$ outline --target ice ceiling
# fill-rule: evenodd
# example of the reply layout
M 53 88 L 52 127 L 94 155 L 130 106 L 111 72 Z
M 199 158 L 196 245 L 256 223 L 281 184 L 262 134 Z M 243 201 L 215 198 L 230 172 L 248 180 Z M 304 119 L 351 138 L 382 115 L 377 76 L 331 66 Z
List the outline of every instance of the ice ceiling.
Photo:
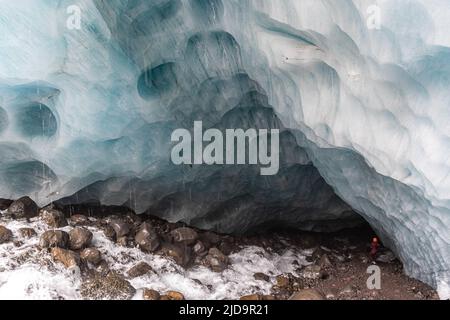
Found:
M 244 232 L 256 226 L 279 223 L 314 230 L 331 230 L 359 222 L 355 211 L 367 220 L 404 262 L 407 273 L 439 288 L 442 297 L 450 296 L 450 44 L 450 6 L 448 0 L 276 0 L 59 0 L 0 0 L 0 197 L 9 198 L 30 195 L 41 205 L 57 200 L 67 203 L 99 202 L 110 205 L 126 205 L 140 212 L 148 211 L 172 220 L 183 220 L 199 226 L 229 232 Z M 170 133 L 177 128 L 191 128 L 194 120 L 202 120 L 204 126 L 218 128 L 281 128 L 281 167 L 278 176 L 260 177 L 258 168 L 250 166 L 176 166 L 170 163 Z M 379 29 L 367 28 L 367 7 L 377 4 L 382 22 Z M 81 29 L 67 29 L 68 7 L 74 5 L 80 9 Z

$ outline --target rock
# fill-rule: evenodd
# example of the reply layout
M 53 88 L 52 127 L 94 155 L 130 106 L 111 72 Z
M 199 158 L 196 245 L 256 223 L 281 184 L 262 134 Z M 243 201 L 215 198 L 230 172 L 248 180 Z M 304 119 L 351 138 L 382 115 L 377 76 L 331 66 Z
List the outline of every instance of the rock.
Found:
M 349 285 L 343 288 L 343 289 L 339 291 L 339 295 L 351 295 L 355 293 L 356 293 L 356 289 L 351 285 Z
M 347 260 L 345 256 L 335 253 L 333 253 L 332 256 L 337 260 L 340 262 L 346 262 L 346 260 Z
M 193 250 L 196 255 L 200 257 L 203 257 L 207 255 L 208 251 L 206 249 L 205 245 L 200 241 L 196 241 L 198 242 L 194 245 Z
M 377 262 L 386 263 L 391 263 L 396 260 L 396 258 L 392 251 L 388 251 L 384 253 L 379 255 L 376 259 Z
M 37 235 L 36 231 L 32 228 L 20 228 L 18 231 L 21 236 L 21 237 L 26 238 L 31 238 Z
M 17 241 L 13 241 L 14 246 L 17 247 L 21 247 L 23 244 L 23 242 L 21 241 L 15 240 Z
M 226 255 L 228 255 L 232 254 L 232 253 L 236 247 L 230 238 L 226 238 L 226 240 L 222 241 L 218 247 L 221 252 Z
M 195 244 L 197 239 L 198 239 L 198 235 L 196 231 L 192 228 L 182 227 L 183 228 L 178 228 L 170 232 L 170 234 L 175 242 L 185 243 L 187 245 L 191 245 Z
M 130 278 L 134 278 L 142 276 L 148 273 L 153 271 L 152 267 L 147 263 L 145 262 L 141 262 L 131 268 L 127 273 Z
M 229 261 L 228 257 L 223 254 L 219 249 L 215 248 L 211 248 L 208 253 L 208 254 L 205 258 L 206 264 L 215 272 L 220 272 L 224 271 L 227 267 L 229 263 Z
M 249 295 L 241 297 L 240 300 L 245 301 L 263 301 L 276 300 L 274 296 L 269 295 L 265 295 L 254 294 L 250 295 Z
M 107 299 L 112 300 L 128 300 L 132 298 L 136 292 L 136 291 L 128 281 L 124 279 L 124 277 L 113 271 L 109 271 L 106 276 L 104 276 L 97 274 L 89 278 L 82 283 L 80 292 L 82 296 L 86 299 L 99 300 L 103 300 Z
M 13 235 L 11 230 L 10 230 L 3 226 L 0 226 L 0 244 L 6 243 L 12 240 Z
M 306 266 L 301 273 L 301 277 L 306 278 L 304 279 L 316 280 L 320 279 L 322 276 L 322 270 L 320 266 L 316 265 L 308 265 L 310 266 Z
M 0 210 L 2 210 L 3 211 L 8 209 L 9 207 L 13 202 L 13 200 L 5 199 L 0 199 Z
M 210 246 L 218 245 L 221 241 L 221 237 L 217 234 L 213 232 L 209 231 L 203 232 L 205 233 L 200 234 L 200 240 L 202 240 L 205 245 Z
M 39 243 L 40 248 L 53 248 L 51 247 L 67 248 L 67 247 L 69 243 L 69 234 L 63 231 L 59 230 L 51 230 L 44 232 L 41 236 Z
M 174 259 L 174 260 L 177 264 L 181 266 L 186 267 L 188 266 L 191 260 L 191 248 L 187 246 L 180 246 L 172 244 L 164 243 L 161 249 L 161 253 Z
M 80 254 L 80 258 L 84 261 L 90 263 L 94 265 L 98 265 L 102 260 L 101 252 L 98 249 L 94 248 L 85 248 Z
M 290 279 L 287 277 L 283 275 L 280 275 L 276 277 L 276 282 L 278 287 L 281 288 L 286 288 L 290 286 Z
M 315 262 L 319 260 L 325 254 L 324 250 L 322 250 L 319 246 L 318 248 L 314 249 L 311 255 L 310 259 L 307 260 L 310 262 Z
M 270 281 L 270 277 L 267 275 L 263 273 L 255 273 L 254 276 L 255 280 L 258 280 L 268 282 Z
M 105 237 L 112 241 L 115 241 L 116 239 L 116 234 L 112 226 L 108 225 L 102 227 Z
M 161 296 L 161 300 L 169 300 L 178 301 L 185 300 L 184 296 L 182 293 L 175 291 L 169 291 L 163 296 Z
M 334 300 L 336 298 L 335 294 L 331 292 L 327 292 L 325 295 L 325 298 L 328 300 Z
M 261 300 L 261 296 L 257 294 L 253 294 L 251 295 L 242 296 L 240 299 L 240 300 L 245 301 L 257 301 Z
M 146 300 L 152 300 L 150 301 L 160 300 L 161 296 L 160 295 L 156 290 L 148 289 L 144 289 L 143 292 L 143 299 Z
M 27 197 L 23 197 L 13 202 L 9 207 L 7 211 L 7 215 L 11 216 L 12 218 L 17 219 L 32 218 L 38 216 L 39 210 L 38 206 L 37 205 L 31 198 Z
M 96 270 L 98 274 L 102 276 L 106 276 L 110 271 L 110 269 L 107 262 L 105 260 L 101 260 L 99 264 L 97 265 L 95 270 Z
M 368 257 L 364 254 L 360 254 L 362 255 L 359 255 L 359 258 L 362 263 L 367 264 L 370 262 Z
M 72 215 L 70 218 L 70 223 L 75 226 L 82 226 L 88 224 L 89 224 L 89 220 L 87 216 L 79 214 L 75 214 L 77 215 Z
M 152 226 L 148 223 L 142 223 L 140 226 L 138 231 L 135 236 L 135 241 L 137 245 L 138 245 L 140 249 L 146 252 L 155 252 L 160 246 L 160 241 L 158 236 Z
M 126 236 L 130 233 L 131 229 L 130 225 L 122 220 L 117 219 L 110 222 L 110 226 L 114 229 L 116 236 L 116 238 L 120 238 Z
M 61 263 L 67 268 L 71 268 L 77 266 L 79 266 L 80 262 L 80 258 L 78 254 L 72 251 L 63 249 L 61 248 L 55 247 L 51 249 L 51 253 L 54 260 Z
M 128 237 L 126 236 L 121 237 L 117 238 L 116 243 L 120 246 L 124 247 L 128 247 L 129 245 Z
M 132 212 L 128 212 L 125 216 L 125 220 L 126 219 L 128 223 L 138 226 L 139 225 L 142 223 L 142 220 L 140 216 Z
M 83 249 L 90 246 L 91 241 L 93 237 L 93 234 L 88 229 L 81 227 L 76 227 L 70 231 L 69 234 L 69 240 L 70 248 L 73 250 L 78 250 Z
M 62 212 L 55 209 L 47 209 L 45 208 L 40 211 L 40 218 L 49 226 L 53 228 L 60 228 L 64 227 L 68 225 L 67 221 L 63 213 Z
M 321 293 L 318 290 L 314 289 L 305 289 L 292 294 L 289 300 L 325 300 L 325 299 Z
M 330 260 L 327 254 L 323 254 L 319 260 L 318 265 L 320 268 L 324 269 L 328 268 L 332 268 L 333 266 L 333 265 Z

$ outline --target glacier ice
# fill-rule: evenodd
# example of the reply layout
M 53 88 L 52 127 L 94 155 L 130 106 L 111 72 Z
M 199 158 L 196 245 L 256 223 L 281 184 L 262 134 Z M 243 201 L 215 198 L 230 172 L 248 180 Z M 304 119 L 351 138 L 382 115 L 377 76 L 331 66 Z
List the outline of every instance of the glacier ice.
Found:
M 411 0 L 375 1 L 380 9 L 381 24 L 379 29 L 368 29 L 366 21 L 371 0 L 150 0 L 59 0 L 0 0 L 0 189 L 0 197 L 9 198 L 30 195 L 41 205 L 58 200 L 65 204 L 98 201 L 110 205 L 127 205 L 139 212 L 148 210 L 172 220 L 183 220 L 201 226 L 229 232 L 244 232 L 260 225 L 287 224 L 305 229 L 330 230 L 357 223 L 362 215 L 403 261 L 407 273 L 438 288 L 443 298 L 450 296 L 450 60 L 450 7 L 447 0 Z M 269 128 L 281 130 L 281 170 L 275 177 L 260 177 L 258 168 L 247 166 L 176 166 L 170 163 L 171 133 L 178 128 L 190 128 L 195 120 L 202 120 L 205 126 L 219 128 Z M 72 5 L 80 6 L 81 29 L 67 29 L 67 8 Z

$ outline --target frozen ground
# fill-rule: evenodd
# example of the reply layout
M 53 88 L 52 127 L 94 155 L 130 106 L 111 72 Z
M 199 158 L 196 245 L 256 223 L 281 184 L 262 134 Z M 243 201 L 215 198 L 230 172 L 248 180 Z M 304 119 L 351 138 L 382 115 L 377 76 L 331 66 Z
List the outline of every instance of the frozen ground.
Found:
M 274 280 L 270 282 L 259 281 L 254 279 L 253 274 L 259 272 L 274 276 L 284 273 L 296 274 L 295 270 L 299 265 L 308 264 L 305 259 L 305 252 L 287 247 L 282 255 L 254 246 L 244 246 L 241 251 L 229 256 L 232 265 L 222 273 L 215 273 L 205 267 L 199 266 L 186 270 L 175 263 L 169 258 L 153 254 L 147 254 L 136 248 L 121 247 L 106 238 L 101 230 L 95 227 L 87 227 L 94 235 L 92 244 L 101 251 L 110 268 L 123 274 L 138 262 L 145 261 L 152 267 L 155 273 L 132 279 L 128 279 L 133 287 L 137 289 L 134 299 L 142 299 L 142 289 L 148 288 L 163 292 L 171 290 L 182 292 L 187 299 L 234 299 L 257 292 L 261 294 L 269 294 Z M 40 234 L 49 228 L 36 217 L 29 222 L 23 221 L 0 220 L 0 224 L 11 230 L 15 237 L 13 242 L 0 245 L 0 299 L 81 299 L 80 291 L 81 279 L 80 273 L 77 269 L 68 270 L 58 263 L 53 262 L 51 255 L 45 250 L 41 250 L 38 246 Z M 29 239 L 19 237 L 18 228 L 34 228 L 39 235 Z M 60 230 L 70 231 L 71 227 L 65 227 Z

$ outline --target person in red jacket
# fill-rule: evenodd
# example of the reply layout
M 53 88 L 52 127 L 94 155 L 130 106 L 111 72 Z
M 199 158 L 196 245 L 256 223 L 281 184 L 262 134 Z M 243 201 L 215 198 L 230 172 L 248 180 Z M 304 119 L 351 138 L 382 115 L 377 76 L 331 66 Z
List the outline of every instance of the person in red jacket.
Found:
M 378 252 L 379 246 L 380 246 L 379 241 L 377 237 L 374 237 L 372 240 L 371 246 L 370 255 L 373 261 L 374 259 L 375 261 Z

